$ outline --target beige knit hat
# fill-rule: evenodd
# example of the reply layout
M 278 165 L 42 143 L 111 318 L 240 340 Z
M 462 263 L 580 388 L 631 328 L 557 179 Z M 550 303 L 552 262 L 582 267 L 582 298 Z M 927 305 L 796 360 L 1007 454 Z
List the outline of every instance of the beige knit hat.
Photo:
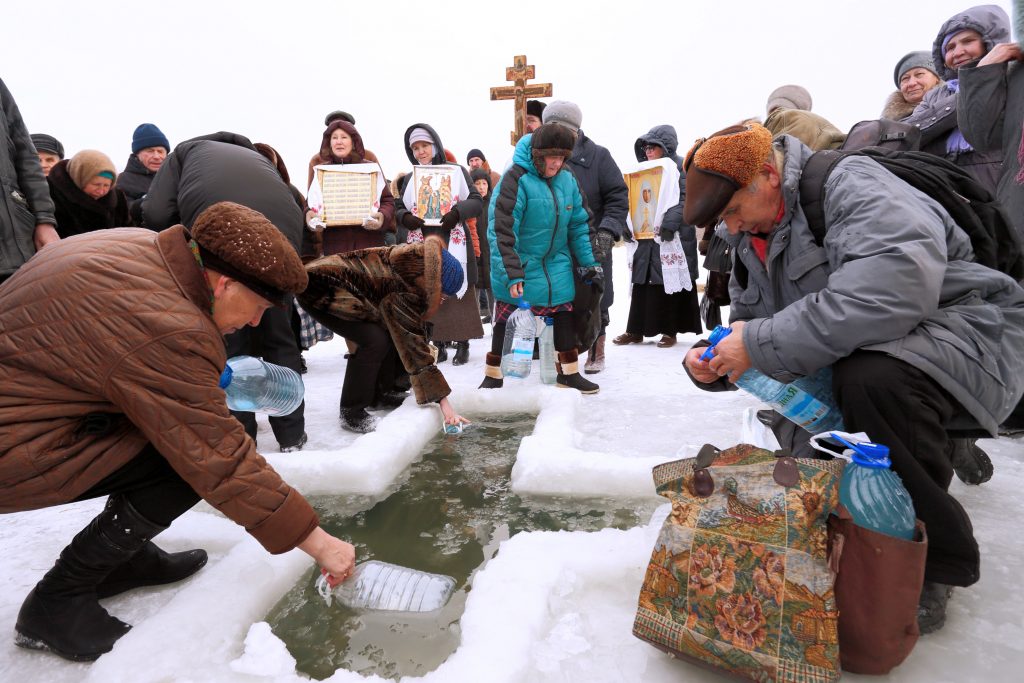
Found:
M 299 255 L 278 229 L 260 212 L 232 202 L 220 202 L 205 209 L 196 219 L 191 230 L 192 237 L 198 245 L 204 265 L 241 283 L 277 306 L 285 306 L 292 296 L 306 289 L 308 278 Z
M 68 173 L 77 187 L 83 190 L 86 184 L 101 173 L 105 172 L 111 174 L 112 183 L 116 180 L 117 174 L 112 160 L 105 154 L 97 150 L 82 150 L 73 156 L 68 162 L 67 167 Z

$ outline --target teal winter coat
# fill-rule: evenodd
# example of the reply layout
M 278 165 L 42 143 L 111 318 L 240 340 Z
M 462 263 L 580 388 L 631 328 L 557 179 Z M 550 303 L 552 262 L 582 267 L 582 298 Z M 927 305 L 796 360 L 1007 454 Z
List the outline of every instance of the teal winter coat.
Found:
M 533 306 L 554 306 L 572 302 L 575 296 L 573 256 L 581 266 L 597 266 L 591 246 L 589 227 L 589 214 L 574 175 L 566 166 L 552 178 L 544 179 L 534 166 L 531 151 L 532 134 L 525 136 L 517 143 L 512 166 L 504 174 L 493 192 L 490 207 L 491 220 L 487 231 L 490 253 L 492 291 L 498 300 L 508 303 L 516 303 L 509 293 L 509 286 L 524 282 L 523 298 Z

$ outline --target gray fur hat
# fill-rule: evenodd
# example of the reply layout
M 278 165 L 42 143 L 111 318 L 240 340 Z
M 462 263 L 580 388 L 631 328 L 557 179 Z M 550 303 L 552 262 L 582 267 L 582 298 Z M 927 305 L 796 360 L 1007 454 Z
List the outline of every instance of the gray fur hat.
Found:
M 561 100 L 556 100 L 549 103 L 543 111 L 543 124 L 556 123 L 570 129 L 574 134 L 579 131 L 582 121 L 582 113 L 579 107 L 575 103 Z
M 905 55 L 898 61 L 894 70 L 894 79 L 896 87 L 900 88 L 900 81 L 903 75 L 909 71 L 916 68 L 924 68 L 931 72 L 941 79 L 935 71 L 935 67 L 931 52 L 925 51 L 914 51 Z
M 801 110 L 810 111 L 812 107 L 812 99 L 810 93 L 802 86 L 790 84 L 781 86 L 777 88 L 769 95 L 766 106 L 767 115 L 771 113 L 774 109 L 781 108 L 796 109 Z

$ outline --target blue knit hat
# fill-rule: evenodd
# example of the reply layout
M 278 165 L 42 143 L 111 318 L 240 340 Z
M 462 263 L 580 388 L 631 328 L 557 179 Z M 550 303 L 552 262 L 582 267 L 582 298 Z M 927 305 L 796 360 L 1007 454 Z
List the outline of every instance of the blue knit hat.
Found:
M 445 295 L 450 296 L 457 294 L 463 285 L 464 275 L 463 269 L 459 261 L 446 249 L 442 249 L 441 286 L 441 290 Z
M 163 146 L 169 153 L 170 147 L 168 139 L 157 126 L 151 123 L 143 123 L 136 128 L 133 135 L 132 146 L 132 153 L 136 154 L 145 148 Z

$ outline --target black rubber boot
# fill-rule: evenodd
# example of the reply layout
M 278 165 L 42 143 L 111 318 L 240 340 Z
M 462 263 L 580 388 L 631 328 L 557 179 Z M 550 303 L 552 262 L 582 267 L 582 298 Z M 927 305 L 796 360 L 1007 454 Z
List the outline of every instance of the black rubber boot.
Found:
M 965 483 L 971 485 L 977 485 L 987 482 L 993 476 L 994 468 L 990 458 L 984 450 L 977 446 L 976 439 L 966 438 L 951 439 L 953 445 L 951 455 L 952 466 L 957 476 Z
M 379 419 L 371 415 L 362 408 L 342 408 L 341 413 L 341 417 L 342 427 L 349 431 L 362 434 L 369 433 L 375 430 Z
M 560 388 L 568 388 L 575 389 L 584 394 L 595 394 L 600 390 L 599 385 L 585 378 L 579 373 L 578 354 L 577 349 L 557 353 L 558 362 L 556 366 L 558 373 L 556 377 L 556 386 Z
M 30 593 L 21 607 L 16 624 L 16 644 L 22 647 L 51 651 L 72 661 L 91 661 L 110 651 L 117 640 L 130 630 L 130 626 L 109 614 L 98 603 L 96 587 L 116 568 L 130 561 L 153 536 L 166 528 L 146 520 L 121 496 L 110 496 L 104 510 L 82 530 L 62 552 L 55 564 Z
M 466 364 L 469 359 L 469 341 L 458 341 L 454 343 L 455 353 L 452 362 L 452 366 L 460 366 Z
M 501 359 L 501 355 L 489 352 L 485 356 L 485 376 L 483 381 L 478 388 L 485 389 L 501 388 L 503 385 L 503 375 L 500 367 Z
M 443 362 L 447 360 L 448 356 L 447 349 L 447 342 L 438 342 L 434 344 L 438 350 L 437 357 L 435 362 L 438 364 Z
M 925 581 L 923 585 L 917 613 L 918 624 L 921 634 L 926 634 L 938 631 L 944 626 L 948 601 L 952 594 L 954 588 L 948 585 Z

